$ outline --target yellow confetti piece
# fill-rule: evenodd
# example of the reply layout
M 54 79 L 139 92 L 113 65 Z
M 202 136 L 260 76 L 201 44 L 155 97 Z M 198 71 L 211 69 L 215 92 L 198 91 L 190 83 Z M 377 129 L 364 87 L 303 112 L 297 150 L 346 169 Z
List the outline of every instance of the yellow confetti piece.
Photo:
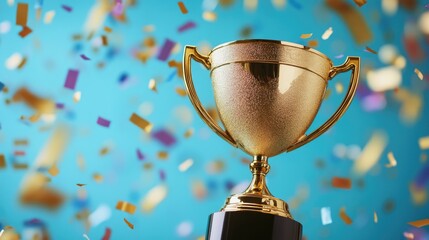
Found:
M 147 25 L 143 27 L 143 31 L 148 32 L 153 32 L 155 30 L 155 26 L 153 25 Z
M 95 173 L 93 175 L 93 180 L 98 183 L 101 183 L 104 179 L 104 178 L 101 174 Z
M 347 214 L 344 207 L 343 206 L 340 210 L 340 217 L 343 221 L 344 223 L 348 225 L 352 224 L 352 220 Z
M 52 11 L 47 11 L 44 16 L 44 23 L 46 24 L 50 24 L 53 20 L 55 16 L 55 14 L 56 14 L 54 10 L 50 10 Z
M 210 22 L 216 21 L 217 17 L 216 13 L 209 11 L 204 11 L 202 15 L 203 19 Z
M 157 154 L 158 159 L 163 160 L 169 159 L 168 158 L 169 155 L 168 152 L 164 151 L 159 151 Z
M 188 129 L 184 134 L 184 138 L 188 138 L 192 136 L 194 132 L 194 129 L 192 128 Z
M 189 158 L 190 159 L 187 159 L 180 164 L 178 168 L 180 170 L 178 171 L 184 172 L 188 170 L 193 164 L 193 160 Z
M 337 82 L 335 85 L 336 92 L 340 94 L 341 93 L 342 93 L 344 88 L 342 84 L 343 83 Z
M 13 103 L 14 102 L 23 102 L 28 106 L 40 113 L 46 114 L 50 114 L 55 113 L 56 107 L 55 102 L 49 99 L 43 98 L 36 95 L 26 88 L 21 88 L 17 90 L 12 98 Z
M 389 163 L 385 165 L 388 168 L 395 167 L 397 164 L 397 162 L 392 152 L 389 152 L 387 155 Z
M 307 39 L 312 37 L 313 33 L 308 33 L 306 34 L 301 34 L 300 38 L 303 39 Z
M 99 152 L 99 155 L 102 156 L 103 156 L 109 153 L 110 151 L 110 147 L 106 147 L 108 146 L 101 148 Z
M 410 191 L 413 202 L 415 205 L 420 206 L 425 204 L 427 200 L 427 193 L 425 188 L 419 188 L 414 185 L 415 184 L 410 184 L 409 191 Z
M 168 190 L 166 186 L 167 185 L 158 185 L 151 189 L 142 200 L 141 203 L 142 211 L 146 213 L 153 211 L 153 209 L 157 206 L 166 198 Z
M 423 80 L 424 77 L 422 73 L 419 69 L 415 68 L 414 71 L 420 80 Z
M 413 123 L 417 120 L 421 113 L 423 105 L 423 100 L 421 95 L 417 93 L 409 91 L 405 89 L 402 88 L 396 91 L 394 96 L 398 101 L 402 102 L 401 108 L 400 109 L 400 113 L 401 119 L 405 121 L 407 123 Z
M 258 5 L 258 0 L 244 0 L 244 6 L 246 10 L 252 11 L 256 10 L 256 9 Z
M 180 96 L 184 97 L 187 96 L 187 93 L 185 89 L 181 88 L 176 88 L 176 93 Z
M 130 118 L 130 121 L 137 126 L 143 130 L 147 133 L 150 133 L 153 127 L 153 125 L 151 123 L 137 115 L 138 114 L 133 113 Z
M 53 176 L 57 176 L 59 173 L 60 172 L 59 169 L 58 169 L 56 164 L 54 164 L 48 171 L 49 174 Z
M 429 218 L 427 219 L 423 219 L 411 222 L 408 222 L 409 225 L 419 228 L 422 227 L 429 225 Z
M 330 39 L 328 38 L 332 35 L 333 31 L 332 27 L 330 27 L 326 30 L 325 31 L 322 36 L 322 39 L 325 40 Z
M 148 88 L 153 91 L 156 92 L 157 92 L 156 81 L 155 79 L 150 79 L 149 81 Z
M 374 220 L 374 223 L 378 223 L 378 216 L 376 212 L 374 210 L 374 218 L 373 216 Z
M 125 218 L 124 217 L 124 221 L 128 226 L 129 228 L 134 229 L 134 225 L 131 223 Z
M 76 91 L 73 96 L 73 99 L 75 103 L 78 103 L 81 99 L 81 92 L 80 91 Z
M 285 8 L 286 4 L 286 0 L 272 0 L 272 2 L 273 6 L 277 8 L 277 9 L 281 9 Z
M 110 33 L 112 32 L 112 29 L 110 27 L 106 26 L 103 28 L 105 32 Z
M 28 144 L 28 140 L 26 139 L 18 139 L 14 140 L 14 145 L 17 146 L 27 146 Z
M 118 201 L 116 207 L 116 209 L 127 212 L 127 213 L 134 214 L 136 209 L 136 206 L 128 202 L 124 201 Z
M 100 0 L 95 3 L 89 12 L 86 19 L 84 28 L 86 34 L 90 34 L 95 32 L 102 26 L 103 26 L 105 20 L 107 16 L 111 11 L 111 6 L 110 1 L 104 0 Z
M 360 156 L 356 160 L 354 164 L 353 171 L 359 174 L 364 174 L 372 168 L 379 160 L 387 144 L 387 137 L 383 133 L 379 132 L 374 132 L 370 139 L 364 148 Z

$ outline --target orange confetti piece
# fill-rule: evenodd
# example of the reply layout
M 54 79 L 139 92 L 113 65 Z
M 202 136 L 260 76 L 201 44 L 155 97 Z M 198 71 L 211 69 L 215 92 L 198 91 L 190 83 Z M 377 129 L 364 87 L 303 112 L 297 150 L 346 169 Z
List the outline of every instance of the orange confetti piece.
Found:
M 28 13 L 28 4 L 26 3 L 18 3 L 17 7 L 16 18 L 16 25 L 25 26 L 27 25 Z
M 48 171 L 49 174 L 53 176 L 57 176 L 59 173 L 60 172 L 59 169 L 58 169 L 56 164 L 54 164 Z
M 186 90 L 182 88 L 176 88 L 176 93 L 180 96 L 185 97 L 187 94 Z
M 332 186 L 336 188 L 349 189 L 351 188 L 351 180 L 347 178 L 333 177 L 332 180 Z
M 423 219 L 411 222 L 408 222 L 409 225 L 419 228 L 422 227 L 429 225 L 429 218 L 427 219 Z
M 125 223 L 132 229 L 134 229 L 134 225 L 131 223 L 125 218 L 124 219 Z
M 101 183 L 103 180 L 104 179 L 102 175 L 97 173 L 94 173 L 93 176 L 94 181 L 98 183 Z
M 345 211 L 345 209 L 343 206 L 340 210 L 340 217 L 343 221 L 344 223 L 348 225 L 352 224 L 352 220 L 347 214 Z
M 305 34 L 301 34 L 300 38 L 302 39 L 306 39 L 311 38 L 313 34 L 312 33 L 309 33 Z
M 107 154 L 110 152 L 110 148 L 108 147 L 104 147 L 100 150 L 99 154 L 102 156 L 106 155 Z
M 2 154 L 0 154 L 0 169 L 1 169 L 6 167 L 6 163 L 5 156 Z
M 24 28 L 19 32 L 19 35 L 23 38 L 24 38 L 32 32 L 31 28 L 30 28 L 26 26 L 22 27 Z
M 188 12 L 187 8 L 186 7 L 182 1 L 179 1 L 178 4 L 179 7 L 181 12 L 183 13 L 181 14 L 187 14 Z
M 423 80 L 424 77 L 422 73 L 419 69 L 415 68 L 414 71 L 420 80 Z
M 318 41 L 316 40 L 311 40 L 308 42 L 308 46 L 312 48 L 314 48 L 318 46 Z
M 374 50 L 367 46 L 366 45 L 366 49 L 364 49 L 368 52 L 375 54 L 377 54 L 377 51 Z
M 122 201 L 118 201 L 116 206 L 116 210 L 117 209 L 121 211 L 124 211 L 131 214 L 134 214 L 136 210 L 136 206 L 128 202 Z
M 163 160 L 169 159 L 168 158 L 168 152 L 164 151 L 160 151 L 159 153 L 158 151 L 157 157 L 158 155 L 158 159 Z
M 355 3 L 360 7 L 366 4 L 367 1 L 365 0 L 354 0 Z
M 107 46 L 108 45 L 108 41 L 107 36 L 103 35 L 101 37 L 103 46 Z
M 138 114 L 133 113 L 130 118 L 130 121 L 137 126 L 143 130 L 147 133 L 151 132 L 153 125 L 151 123 L 137 115 Z
M 105 33 L 106 32 L 111 33 L 112 31 L 112 29 L 110 27 L 106 26 L 104 28 Z

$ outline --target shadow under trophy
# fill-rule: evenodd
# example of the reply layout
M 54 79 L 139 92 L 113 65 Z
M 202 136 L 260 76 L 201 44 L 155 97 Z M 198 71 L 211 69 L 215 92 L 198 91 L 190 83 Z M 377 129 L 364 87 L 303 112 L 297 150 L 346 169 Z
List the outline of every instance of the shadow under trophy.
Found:
M 227 142 L 253 156 L 253 162 L 249 165 L 253 176 L 251 183 L 243 193 L 230 196 L 220 211 L 210 215 L 206 239 L 276 239 L 298 240 L 302 235 L 302 225 L 293 219 L 285 202 L 273 196 L 267 188 L 265 178 L 270 168 L 267 159 L 283 152 L 289 152 L 310 142 L 328 130 L 346 111 L 352 100 L 358 85 L 360 58 L 350 56 L 341 66 L 334 66 L 329 58 L 320 52 L 308 47 L 288 42 L 271 40 L 241 40 L 218 45 L 206 56 L 199 54 L 194 46 L 185 46 L 183 63 L 185 84 L 189 98 L 199 115 L 210 128 Z M 313 121 L 323 100 L 328 82 L 338 73 L 344 72 L 352 70 L 349 87 L 344 99 L 336 112 L 322 125 L 309 135 L 305 134 Z M 216 106 L 225 131 L 214 121 L 202 105 L 195 91 L 191 73 L 191 59 L 201 63 L 210 71 Z

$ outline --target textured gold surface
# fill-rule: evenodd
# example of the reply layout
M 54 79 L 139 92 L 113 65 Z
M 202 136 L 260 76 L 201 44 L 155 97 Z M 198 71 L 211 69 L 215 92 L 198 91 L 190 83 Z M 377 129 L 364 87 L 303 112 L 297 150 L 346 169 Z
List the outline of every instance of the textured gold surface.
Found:
M 316 50 L 296 44 L 279 41 L 267 40 L 241 40 L 224 44 L 214 48 L 208 56 L 200 55 L 193 46 L 186 46 L 184 56 L 184 79 L 189 98 L 200 116 L 217 134 L 231 144 L 254 156 L 254 161 L 249 165 L 254 178 L 244 193 L 234 195 L 228 198 L 222 210 L 227 211 L 249 210 L 279 215 L 291 218 L 287 204 L 278 198 L 273 197 L 266 186 L 265 177 L 269 170 L 268 157 L 277 155 L 285 151 L 291 151 L 315 139 L 329 129 L 344 114 L 351 102 L 357 88 L 359 73 L 359 57 L 348 57 L 345 63 L 334 68 L 330 59 Z M 313 121 L 321 104 L 329 80 L 339 73 L 344 72 L 352 70 L 349 88 L 343 101 L 337 111 L 323 124 L 313 132 L 307 135 L 305 133 Z M 193 84 L 191 72 L 191 58 L 201 63 L 211 72 L 212 83 L 217 108 L 222 122 L 226 130 L 222 129 L 210 116 L 204 108 L 198 98 Z

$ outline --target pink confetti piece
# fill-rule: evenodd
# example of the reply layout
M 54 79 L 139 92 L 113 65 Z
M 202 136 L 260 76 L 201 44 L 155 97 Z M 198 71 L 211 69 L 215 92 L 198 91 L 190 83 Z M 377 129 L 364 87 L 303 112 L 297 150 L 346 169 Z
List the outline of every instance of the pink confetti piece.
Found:
M 174 47 L 176 43 L 167 38 L 164 43 L 162 47 L 160 52 L 159 53 L 157 58 L 162 61 L 163 61 L 167 60 L 170 55 L 172 50 Z
M 110 125 L 110 121 L 104 118 L 100 117 L 98 117 L 97 122 L 98 125 L 108 128 Z
M 116 17 L 118 17 L 122 15 L 124 10 L 124 7 L 121 1 L 122 0 L 116 0 L 115 6 L 114 7 L 112 11 L 112 14 Z
M 189 21 L 179 27 L 178 30 L 179 33 L 183 32 L 190 29 L 195 28 L 196 26 L 195 22 L 191 21 Z
M 77 82 L 77 77 L 78 79 L 79 72 L 78 70 L 70 69 L 69 69 L 67 74 L 66 79 L 64 86 L 66 88 L 74 90 Z
M 175 137 L 167 131 L 163 129 L 157 131 L 152 133 L 152 137 L 159 141 L 163 145 L 168 147 L 173 145 L 176 141 Z
M 92 60 L 90 58 L 83 54 L 81 54 L 80 57 L 84 60 Z
M 145 157 L 141 151 L 139 150 L 141 149 L 137 149 L 136 151 L 137 157 L 140 161 L 141 159 L 141 161 L 145 159 Z
M 68 12 L 72 12 L 73 11 L 72 7 L 65 5 L 60 6 L 66 11 Z

